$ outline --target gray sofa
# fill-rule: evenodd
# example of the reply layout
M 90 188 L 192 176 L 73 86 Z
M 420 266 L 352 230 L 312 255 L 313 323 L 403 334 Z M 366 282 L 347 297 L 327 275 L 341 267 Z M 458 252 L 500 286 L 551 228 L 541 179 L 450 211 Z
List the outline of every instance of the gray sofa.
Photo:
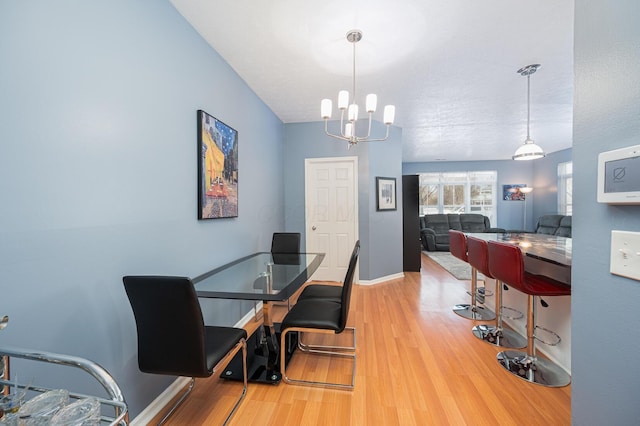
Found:
M 492 232 L 506 232 L 501 228 L 491 228 L 489 218 L 483 215 L 469 213 L 471 214 L 429 214 L 420 217 L 420 237 L 424 249 L 428 251 L 449 251 L 449 236 L 448 231 L 451 229 L 460 231 L 473 233 Z
M 554 235 L 571 238 L 572 234 L 572 216 L 554 215 L 544 215 L 539 218 L 536 226 L 535 233 L 551 235 Z

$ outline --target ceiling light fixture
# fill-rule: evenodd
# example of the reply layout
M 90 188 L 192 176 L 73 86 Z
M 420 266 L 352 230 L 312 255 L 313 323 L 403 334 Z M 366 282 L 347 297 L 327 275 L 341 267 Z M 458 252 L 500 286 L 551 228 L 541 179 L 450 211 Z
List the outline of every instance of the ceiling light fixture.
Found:
M 359 30 L 351 30 L 346 35 L 347 40 L 353 44 L 353 78 L 352 83 L 353 103 L 349 104 L 349 92 L 346 90 L 341 90 L 338 95 L 338 108 L 341 112 L 340 123 L 340 134 L 330 133 L 328 129 L 328 121 L 331 117 L 332 111 L 332 101 L 324 98 L 321 102 L 321 116 L 325 123 L 325 133 L 330 136 L 348 142 L 348 148 L 360 142 L 385 141 L 389 135 L 390 125 L 393 124 L 395 116 L 395 106 L 391 105 L 386 105 L 384 109 L 383 121 L 386 126 L 386 134 L 384 138 L 370 138 L 372 117 L 377 105 L 377 96 L 369 93 L 366 97 L 365 107 L 368 114 L 368 130 L 366 136 L 356 136 L 356 123 L 358 119 L 358 112 L 359 108 L 356 102 L 356 43 L 362 39 L 362 32 Z M 348 116 L 345 124 L 345 112 Z
M 522 68 L 517 71 L 520 74 L 527 77 L 527 136 L 525 142 L 516 151 L 512 157 L 513 160 L 532 160 L 542 158 L 546 155 L 540 146 L 537 145 L 530 137 L 530 78 L 531 74 L 535 73 L 540 66 L 540 64 L 533 64 Z

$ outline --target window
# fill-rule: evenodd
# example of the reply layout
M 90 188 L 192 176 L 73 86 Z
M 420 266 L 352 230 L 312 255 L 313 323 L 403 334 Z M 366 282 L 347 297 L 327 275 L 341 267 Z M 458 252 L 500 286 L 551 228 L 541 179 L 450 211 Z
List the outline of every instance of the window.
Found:
M 471 172 L 427 173 L 420 174 L 420 214 L 453 213 L 478 213 L 489 217 L 491 223 L 497 223 L 496 209 L 497 171 L 483 171 L 481 172 Z
M 558 210 L 559 214 L 568 215 L 572 215 L 572 161 L 561 163 L 558 164 Z

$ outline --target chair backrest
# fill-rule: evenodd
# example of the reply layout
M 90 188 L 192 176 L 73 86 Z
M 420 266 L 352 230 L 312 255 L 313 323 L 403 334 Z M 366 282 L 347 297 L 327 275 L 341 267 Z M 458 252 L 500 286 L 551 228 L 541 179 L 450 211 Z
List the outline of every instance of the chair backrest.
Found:
M 555 235 L 558 236 L 571 238 L 572 234 L 572 216 L 564 216 L 561 220 L 559 226 L 555 232 Z
M 467 255 L 467 238 L 464 233 L 459 231 L 453 230 L 449 230 L 449 250 L 453 256 L 466 262 L 468 262 Z
M 352 252 L 342 289 L 341 298 L 341 308 L 340 329 L 336 330 L 336 334 L 342 332 L 346 326 L 350 304 L 351 295 L 356 265 L 358 260 L 360 248 L 360 241 L 358 240 L 355 244 L 354 248 Z
M 538 220 L 536 227 L 535 233 L 543 234 L 554 235 L 560 225 L 563 215 L 542 215 Z
M 470 265 L 489 278 L 494 278 L 489 270 L 488 257 L 488 246 L 487 241 L 470 236 L 467 236 L 467 260 Z
M 279 232 L 273 234 L 272 238 L 271 253 L 288 253 L 288 254 L 300 252 L 300 233 L 289 233 Z
M 489 269 L 494 278 L 505 283 L 526 294 L 537 296 L 562 296 L 571 294 L 571 286 L 562 283 L 541 275 L 533 275 L 525 273 L 523 256 L 519 247 L 515 245 L 501 242 L 488 241 Z
M 423 217 L 423 228 L 428 228 L 434 230 L 436 234 L 446 234 L 449 229 L 450 229 L 449 218 L 447 214 L 428 214 Z
M 492 277 L 504 283 L 512 286 L 521 292 L 528 293 L 524 279 L 524 263 L 521 250 L 517 245 L 494 241 L 488 241 L 488 268 Z
M 490 225 L 490 221 L 488 217 L 480 214 L 469 213 L 460 214 L 460 220 L 462 231 L 466 232 L 479 233 L 484 232 L 491 227 Z
M 122 280 L 133 311 L 136 323 L 138 340 L 138 364 L 141 371 L 148 373 L 196 377 L 207 377 L 213 373 L 208 370 L 205 352 L 205 327 L 199 302 L 193 284 L 189 278 L 161 276 L 125 276 Z

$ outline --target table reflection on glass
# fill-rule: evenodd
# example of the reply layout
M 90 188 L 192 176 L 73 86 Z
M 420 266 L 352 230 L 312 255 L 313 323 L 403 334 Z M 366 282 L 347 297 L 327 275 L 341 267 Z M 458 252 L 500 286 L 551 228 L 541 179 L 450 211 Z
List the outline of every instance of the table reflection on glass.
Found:
M 279 368 L 279 350 L 293 350 L 293 343 L 286 348 L 279 348 L 278 325 L 273 323 L 271 315 L 271 301 L 286 301 L 307 281 L 320 265 L 324 258 L 324 253 L 314 253 L 283 254 L 266 252 L 259 252 L 229 263 L 192 279 L 198 297 L 205 298 L 239 299 L 263 302 L 263 326 L 249 338 L 247 360 L 248 376 L 251 381 L 274 383 L 279 383 L 281 379 Z M 220 377 L 231 379 L 242 379 L 242 360 L 237 355 Z

